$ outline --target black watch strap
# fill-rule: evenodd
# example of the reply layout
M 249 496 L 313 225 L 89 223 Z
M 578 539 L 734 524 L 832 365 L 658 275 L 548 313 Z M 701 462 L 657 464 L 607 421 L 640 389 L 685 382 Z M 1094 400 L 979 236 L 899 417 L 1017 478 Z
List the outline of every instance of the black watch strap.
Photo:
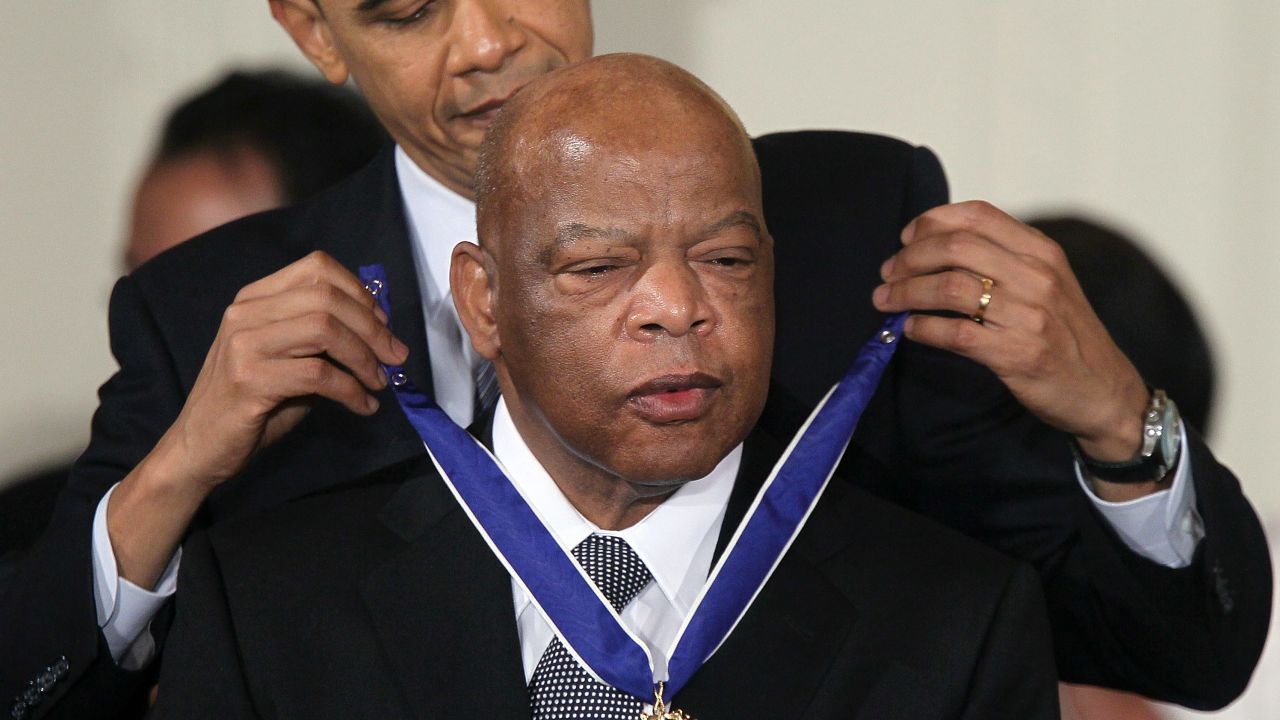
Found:
M 1165 465 L 1162 460 L 1154 455 L 1121 462 L 1108 462 L 1095 460 L 1087 456 L 1076 444 L 1075 451 L 1078 459 L 1090 477 L 1109 483 L 1129 484 L 1151 482 L 1161 480 Z
M 1160 389 L 1152 389 L 1149 404 L 1143 415 L 1143 443 L 1136 457 L 1120 462 L 1101 461 L 1091 458 L 1073 441 L 1073 448 L 1077 458 L 1088 474 L 1095 479 L 1111 483 L 1139 483 L 1163 480 L 1168 471 L 1175 466 L 1181 451 L 1180 442 L 1180 417 L 1175 403 Z

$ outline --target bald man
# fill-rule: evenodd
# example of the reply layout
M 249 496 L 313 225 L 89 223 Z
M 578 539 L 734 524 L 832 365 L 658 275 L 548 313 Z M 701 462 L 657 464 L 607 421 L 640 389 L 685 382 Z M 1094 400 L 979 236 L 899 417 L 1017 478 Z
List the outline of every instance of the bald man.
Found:
M 667 651 L 721 552 L 768 473 L 783 445 L 754 428 L 765 404 L 773 336 L 772 244 L 762 212 L 759 175 L 749 138 L 721 100 L 697 80 L 665 62 L 639 56 L 606 56 L 560 70 L 536 81 L 503 111 L 483 149 L 477 199 L 480 245 L 459 244 L 452 263 L 453 297 L 477 352 L 493 363 L 503 395 L 491 420 L 476 428 L 555 540 L 549 551 L 576 558 L 655 661 L 653 680 L 666 680 Z M 182 572 L 184 590 L 160 683 L 159 718 L 344 717 L 410 718 L 445 713 L 478 718 L 631 719 L 660 702 L 598 682 L 564 649 L 583 639 L 553 630 L 550 601 L 528 577 L 499 563 L 500 529 L 517 518 L 512 507 L 493 525 L 471 523 L 430 461 L 420 459 L 345 487 L 200 536 L 188 544 Z M 1049 718 L 1058 716 L 1047 620 L 1034 573 L 961 536 L 850 488 L 832 487 L 723 646 L 665 704 L 702 720 L 747 716 L 833 718 Z M 608 575 L 622 556 L 634 558 L 626 596 Z M 586 549 L 603 542 L 608 561 Z

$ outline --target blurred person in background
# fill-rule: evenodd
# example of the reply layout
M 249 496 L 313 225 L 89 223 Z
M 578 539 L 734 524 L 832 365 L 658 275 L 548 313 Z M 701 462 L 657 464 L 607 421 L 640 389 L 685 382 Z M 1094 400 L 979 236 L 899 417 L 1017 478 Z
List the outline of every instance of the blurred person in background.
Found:
M 240 217 L 307 199 L 368 163 L 388 138 L 360 95 L 348 88 L 278 70 L 233 72 L 183 102 L 168 116 L 155 153 L 135 192 L 124 262 L 129 272 L 177 243 Z
M 388 139 L 385 132 L 356 91 L 282 70 L 234 70 L 180 101 L 167 115 L 154 152 L 143 171 L 132 197 L 128 234 L 122 252 L 122 266 L 129 273 L 158 254 L 198 234 L 244 216 L 306 199 L 365 165 Z M 70 469 L 70 458 L 45 469 L 6 481 L 0 491 L 0 554 L 29 547 L 45 526 Z

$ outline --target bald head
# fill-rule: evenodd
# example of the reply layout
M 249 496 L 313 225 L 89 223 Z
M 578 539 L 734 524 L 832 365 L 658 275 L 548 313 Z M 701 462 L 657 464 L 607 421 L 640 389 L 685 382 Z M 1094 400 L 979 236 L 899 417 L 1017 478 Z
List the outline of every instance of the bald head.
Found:
M 727 160 L 725 167 L 759 192 L 759 172 L 749 137 L 736 114 L 710 87 L 688 72 L 662 59 L 636 54 L 602 55 L 549 73 L 527 86 L 505 106 L 489 129 L 480 151 L 476 181 L 478 226 L 482 242 L 493 244 L 501 239 L 501 221 L 509 210 L 524 206 L 538 196 L 562 186 L 602 152 L 626 153 L 638 159 L 658 153 L 691 157 L 715 156 Z

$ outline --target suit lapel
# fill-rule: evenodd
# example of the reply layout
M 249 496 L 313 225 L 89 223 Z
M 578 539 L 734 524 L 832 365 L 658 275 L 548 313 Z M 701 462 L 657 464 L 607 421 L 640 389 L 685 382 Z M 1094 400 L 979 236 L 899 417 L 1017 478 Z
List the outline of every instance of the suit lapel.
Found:
M 360 266 L 382 264 L 386 273 L 393 331 L 411 350 L 404 369 L 417 387 L 430 391 L 433 387 L 420 290 L 401 189 L 395 167 L 394 146 L 389 144 L 365 170 L 350 192 L 342 194 L 343 202 L 336 202 L 323 209 L 323 216 L 331 229 L 319 228 L 315 231 L 327 234 L 329 250 L 337 260 L 355 274 Z M 422 443 L 404 417 L 391 389 L 387 388 L 377 395 L 382 409 L 370 419 L 363 419 L 335 408 L 344 421 L 343 444 L 359 458 L 352 475 L 365 475 L 422 452 Z
M 819 564 L 842 547 L 848 534 L 830 513 L 823 513 L 821 504 L 733 633 L 692 679 L 674 703 L 695 717 L 800 717 L 855 624 L 857 614 L 846 598 L 825 577 Z M 716 552 L 718 558 L 781 453 L 781 445 L 758 430 L 746 443 L 741 469 L 727 510 Z
M 382 513 L 381 520 L 405 541 L 404 549 L 364 578 L 359 588 L 394 673 L 417 717 L 426 718 L 441 714 L 493 718 L 528 716 L 529 708 L 508 576 L 427 462 L 421 462 L 422 474 L 406 482 Z
M 406 367 L 412 381 L 420 387 L 430 388 L 431 380 L 421 296 L 402 194 L 395 167 L 394 146 L 389 144 L 365 170 L 351 191 L 341 197 L 350 203 L 334 203 L 322 209 L 330 229 L 318 228 L 317 232 L 328 234 L 327 245 L 333 257 L 355 274 L 361 265 L 383 264 L 387 275 L 393 330 L 412 350 Z

